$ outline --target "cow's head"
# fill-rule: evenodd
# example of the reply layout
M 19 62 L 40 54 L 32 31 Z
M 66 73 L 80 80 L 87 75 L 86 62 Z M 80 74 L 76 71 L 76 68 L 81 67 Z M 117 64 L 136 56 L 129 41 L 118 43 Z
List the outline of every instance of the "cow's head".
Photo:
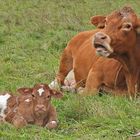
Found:
M 51 102 L 49 101 L 51 101 L 51 97 L 57 98 L 61 98 L 63 96 L 62 93 L 55 90 L 50 89 L 48 85 L 46 84 L 37 84 L 32 88 L 22 88 L 18 90 L 21 93 L 26 95 L 27 93 L 28 95 L 28 90 L 30 94 L 31 93 L 30 95 L 32 96 L 33 104 L 33 109 L 34 115 L 42 118 L 43 117 L 47 115 L 47 113 L 49 110 Z
M 94 46 L 96 49 L 96 53 L 101 56 L 108 57 L 112 57 L 117 54 L 123 54 L 132 51 L 136 44 L 136 40 L 138 28 L 140 27 L 139 20 L 133 10 L 129 7 L 125 7 L 118 11 L 116 11 L 105 17 L 106 16 L 96 16 L 91 18 L 92 23 L 98 27 L 103 28 L 103 29 L 96 33 L 93 39 Z

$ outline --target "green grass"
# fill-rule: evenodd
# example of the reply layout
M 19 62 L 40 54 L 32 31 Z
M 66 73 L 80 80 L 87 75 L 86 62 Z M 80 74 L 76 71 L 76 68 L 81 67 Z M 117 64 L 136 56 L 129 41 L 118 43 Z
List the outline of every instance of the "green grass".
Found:
M 89 21 L 90 17 L 94 15 L 104 14 L 105 15 L 116 9 L 117 9 L 126 5 L 131 5 L 140 16 L 140 0 L 63 0 L 0 0 L 0 91 L 12 91 L 14 94 L 17 88 L 25 86 L 32 86 L 36 83 L 41 82 L 49 83 L 53 80 L 58 69 L 60 55 L 69 40 L 80 31 L 89 30 L 94 28 Z M 84 97 L 82 98 L 74 94 L 69 93 L 65 93 L 63 100 L 53 100 L 53 104 L 56 106 L 58 114 L 59 124 L 58 128 L 55 130 L 49 130 L 36 126 L 29 125 L 25 128 L 17 130 L 10 124 L 0 124 L 0 140 L 53 140 L 95 140 L 128 140 L 136 131 L 140 130 L 140 104 L 139 100 L 129 101 L 127 99 L 123 98 L 107 96 L 99 97 L 98 96 L 92 97 Z

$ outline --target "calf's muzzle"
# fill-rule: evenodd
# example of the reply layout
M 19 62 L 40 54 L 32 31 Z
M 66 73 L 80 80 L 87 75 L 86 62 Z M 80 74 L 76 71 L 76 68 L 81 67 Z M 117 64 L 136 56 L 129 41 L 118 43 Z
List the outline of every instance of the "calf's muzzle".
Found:
M 40 104 L 38 105 L 36 105 L 35 110 L 36 111 L 46 111 L 46 107 L 44 105 Z

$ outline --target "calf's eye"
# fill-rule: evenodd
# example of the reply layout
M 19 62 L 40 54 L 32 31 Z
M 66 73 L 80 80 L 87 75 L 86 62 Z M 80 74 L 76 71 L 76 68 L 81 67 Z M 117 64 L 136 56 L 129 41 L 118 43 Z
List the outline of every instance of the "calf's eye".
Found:
M 35 97 L 34 93 L 33 95 L 32 93 L 32 97 Z
M 50 95 L 48 95 L 47 98 L 50 98 Z

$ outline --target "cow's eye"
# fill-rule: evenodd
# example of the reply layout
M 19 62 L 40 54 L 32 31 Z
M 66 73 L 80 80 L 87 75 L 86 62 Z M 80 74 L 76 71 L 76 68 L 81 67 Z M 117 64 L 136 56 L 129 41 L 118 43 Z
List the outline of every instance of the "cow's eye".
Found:
M 129 28 L 127 29 L 131 28 L 131 24 L 126 24 L 125 28 Z
M 122 30 L 125 31 L 130 31 L 132 28 L 132 23 L 124 23 L 122 27 Z

